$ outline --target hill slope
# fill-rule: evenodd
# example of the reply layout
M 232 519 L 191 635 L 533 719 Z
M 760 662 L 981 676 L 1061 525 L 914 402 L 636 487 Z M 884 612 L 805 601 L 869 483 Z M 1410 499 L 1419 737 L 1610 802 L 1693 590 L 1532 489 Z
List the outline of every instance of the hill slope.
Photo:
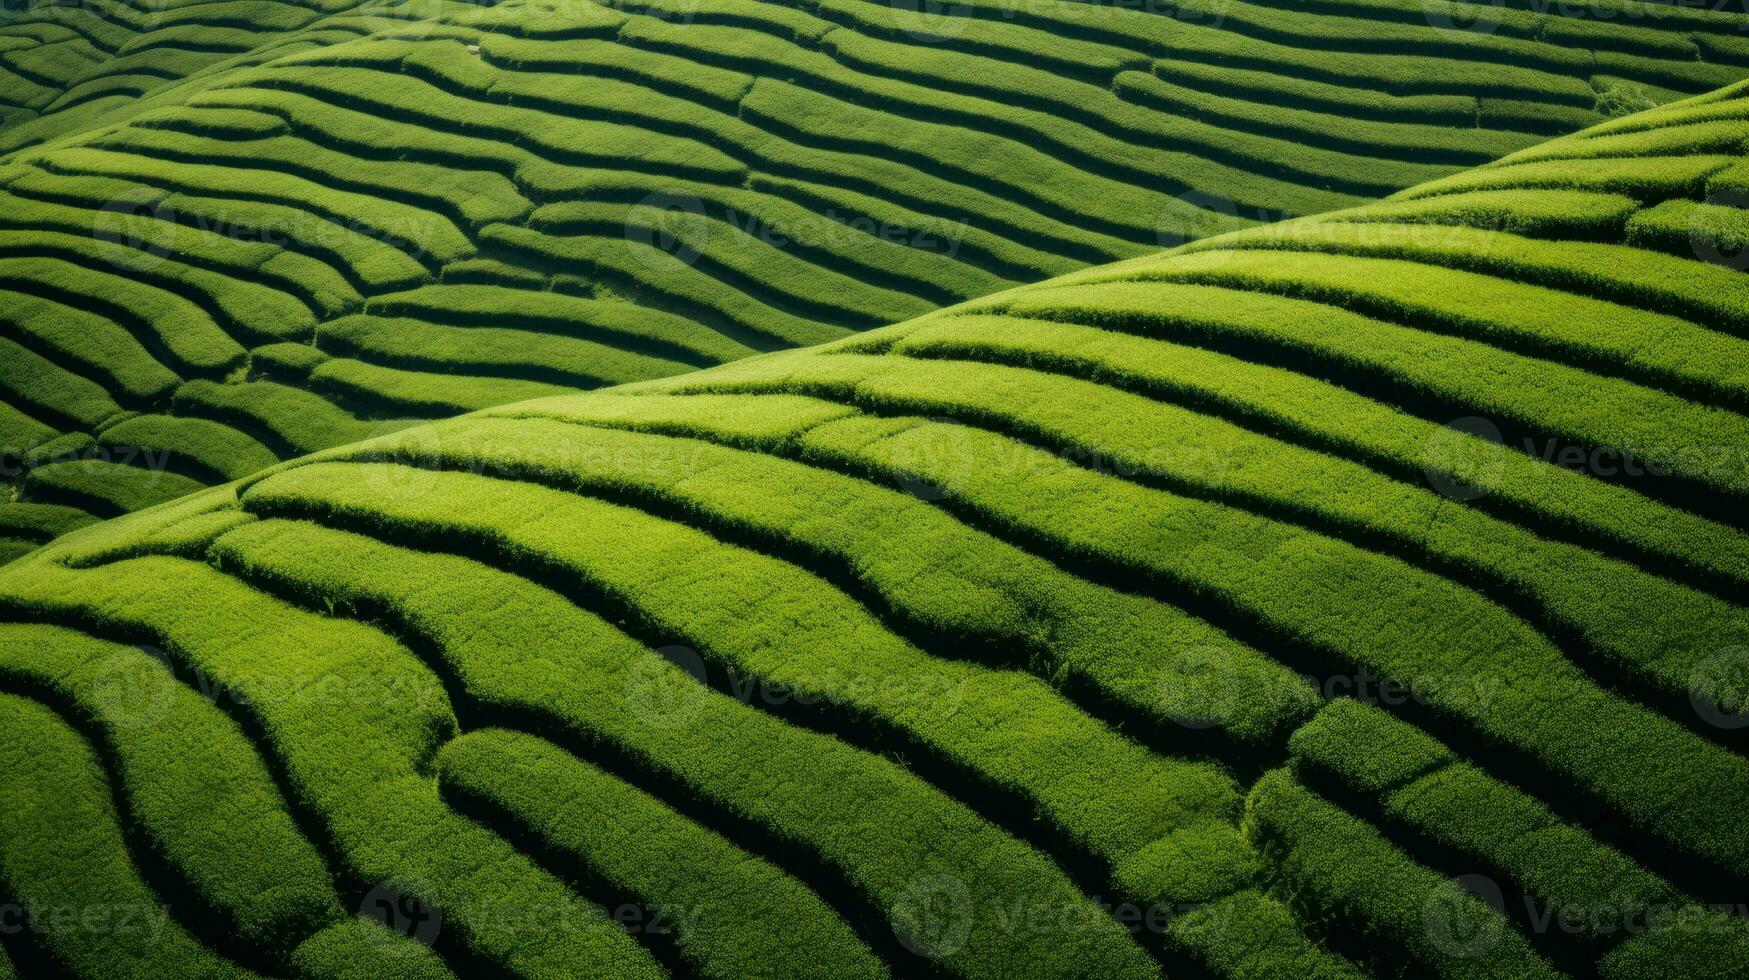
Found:
M 1748 563 L 1743 235 L 1749 87 L 1741 86 L 1592 129 L 1353 211 L 1244 231 L 1015 290 L 808 350 L 776 352 L 680 377 L 490 409 L 336 449 L 64 538 L 0 571 L 2 809 L 14 818 L 0 851 L 4 896 L 44 909 L 176 896 L 161 936 L 51 928 L 3 940 L 14 958 L 55 957 L 82 974 L 122 965 L 166 973 L 690 975 L 1200 976 L 1733 977 L 1749 959 L 1746 922 L 1711 909 L 1749 892 L 1749 760 L 1744 751 Z
M 1227 230 L 1361 204 L 1631 110 L 1739 80 L 1749 65 L 1742 12 L 1609 0 L 1545 11 L 1440 0 L 1346 0 L 1317 6 L 1220 0 L 1164 5 L 819 2 L 455 3 L 439 0 L 357 6 L 234 0 L 221 3 L 33 4 L 0 29 L 0 104 L 15 105 L 0 133 L 0 456 L 21 507 L 0 505 L 4 558 L 89 519 L 116 515 L 303 454 L 427 419 L 567 390 L 673 375 L 767 350 L 827 341 L 1002 289 Z

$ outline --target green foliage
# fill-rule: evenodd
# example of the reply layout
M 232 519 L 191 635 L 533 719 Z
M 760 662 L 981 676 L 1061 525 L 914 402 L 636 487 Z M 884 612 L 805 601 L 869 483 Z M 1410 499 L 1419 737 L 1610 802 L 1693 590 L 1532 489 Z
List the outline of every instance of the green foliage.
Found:
M 252 373 L 273 378 L 296 379 L 307 378 L 310 372 L 329 357 L 311 344 L 289 343 L 277 343 L 255 348 L 250 353 L 250 366 Z
M 38 543 L 33 541 L 9 537 L 0 537 L 0 564 L 11 562 L 32 552 L 38 547 Z
M 32 937 L 80 973 L 89 976 L 173 975 L 194 978 L 234 978 L 252 975 L 198 943 L 171 916 L 139 876 L 132 864 L 99 760 L 88 744 L 54 712 L 33 700 L 0 693 L 0 766 L 8 775 L 0 781 L 0 805 L 9 815 L 9 831 L 0 840 L 0 883 L 38 923 Z
M 1148 272 L 1125 273 L 1126 278 L 1196 283 L 1252 291 L 1267 291 L 1348 309 L 1392 322 L 1416 325 L 1529 352 L 1549 360 L 1582 365 L 1655 388 L 1682 393 L 1693 391 L 1710 400 L 1743 398 L 1749 386 L 1743 366 L 1749 342 L 1727 334 L 1699 329 L 1682 319 L 1577 293 L 1394 258 L 1246 250 L 1230 252 L 1194 252 Z
M 1198 957 L 1219 975 L 1254 980 L 1278 977 L 1296 977 L 1320 980 L 1355 980 L 1366 975 L 1364 971 L 1307 938 L 1294 914 L 1278 899 L 1254 889 L 1244 889 L 1177 916 L 1168 928 L 1168 936 L 1176 945 L 1196 951 Z
M 223 384 L 194 380 L 178 388 L 173 404 L 184 414 L 206 416 L 240 425 L 251 430 L 257 427 L 291 447 L 296 452 L 307 452 L 404 428 L 409 422 L 388 422 L 373 424 L 356 418 L 332 402 L 309 391 L 269 381 Z
M 1629 938 L 1602 959 L 1598 973 L 1607 980 L 1650 980 L 1668 978 L 1687 980 L 1721 980 L 1730 976 L 1749 955 L 1749 931 L 1740 917 L 1692 909 L 1667 918 L 1651 930 Z
M 1705 907 L 1578 826 L 1559 819 L 1538 799 L 1493 777 L 1473 763 L 1460 760 L 1428 736 L 1376 709 L 1345 700 L 1334 702 L 1292 738 L 1293 754 L 1300 767 L 1334 778 L 1350 790 L 1375 798 L 1386 818 L 1438 844 L 1485 862 L 1544 905 L 1546 921 L 1617 946 L 1602 962 L 1604 976 L 1647 976 L 1654 950 L 1668 950 L 1679 941 L 1687 948 L 1664 967 L 1673 976 L 1705 976 L 1703 964 L 1716 966 L 1730 961 L 1749 933 L 1744 921 Z
M 114 447 L 136 447 L 156 455 L 160 460 L 185 459 L 216 475 L 221 480 L 240 478 L 277 462 L 277 457 L 258 441 L 231 427 L 206 419 L 159 415 L 140 415 L 104 429 L 98 441 L 99 445 Z
M 17 947 L 77 976 L 662 976 L 1159 976 L 1554 976 L 1548 958 L 1607 980 L 1730 975 L 1749 929 L 1697 900 L 1749 878 L 1749 764 L 1734 731 L 1749 563 L 1743 212 L 1746 85 L 1743 12 L 1609 0 L 1554 7 L 1413 0 L 1170 4 L 716 0 L 451 2 L 111 0 L 10 11 L 0 31 L 0 635 L 0 902 L 78 913 Z M 1582 927 L 1536 938 L 1445 879 L 1478 868 Z M 83 925 L 116 902 L 150 911 L 151 936 Z M 424 907 L 432 935 L 369 918 Z M 1647 920 L 1624 937 L 1598 911 Z
M 439 756 L 440 779 L 446 790 L 491 802 L 551 848 L 558 849 L 646 904 L 631 928 L 654 933 L 653 942 L 672 942 L 701 975 L 718 977 L 781 976 L 881 977 L 888 972 L 823 903 L 800 883 L 663 805 L 660 801 L 534 736 L 486 728 L 451 741 Z
M 1034 677 L 927 656 L 805 568 L 720 542 L 698 531 L 633 509 L 548 489 L 462 473 L 408 471 L 390 464 L 317 464 L 289 469 L 252 484 L 242 500 L 253 512 L 348 516 L 397 527 L 438 529 L 548 559 L 649 618 L 650 628 L 687 644 L 720 668 L 775 684 L 811 702 L 842 704 L 846 723 L 857 717 L 904 732 L 995 786 L 1025 797 L 1066 834 L 1115 859 L 1191 819 L 1231 812 L 1238 802 L 1230 782 L 1213 768 L 1154 757 L 1075 708 Z M 335 493 L 334 476 L 357 469 L 352 493 Z M 516 526 L 480 519 L 490 513 L 529 515 Z M 684 581 L 665 573 L 683 554 L 691 571 Z M 718 597 L 708 608 L 689 600 L 702 588 Z M 1128 774 L 1121 788 L 1101 777 L 1114 770 Z M 573 534 L 576 526 L 597 529 L 585 538 Z M 423 487 L 419 494 L 405 493 L 406 480 Z M 734 585 L 761 582 L 759 594 Z
M 751 537 L 809 569 L 847 568 L 876 598 L 874 604 L 941 647 L 1005 662 L 1028 661 L 1046 675 L 1093 685 L 1138 713 L 1172 725 L 1219 726 L 1245 740 L 1262 741 L 1303 715 L 1311 698 L 1295 677 L 1268 664 L 1262 656 L 1173 608 L 1078 580 L 997 539 L 971 531 L 899 487 L 889 487 L 757 454 L 667 438 L 616 432 L 592 433 L 587 453 L 574 452 L 575 430 L 526 418 L 513 426 L 489 421 L 450 431 L 439 441 L 392 451 L 392 459 L 436 466 L 479 468 L 584 490 L 646 498 L 657 508 L 681 510 L 694 522 L 715 521 L 734 538 Z M 1156 638 L 1152 651 L 1136 651 L 1125 638 L 1139 631 Z M 648 425 L 634 406 L 611 424 L 629 427 Z M 712 413 L 693 423 L 696 435 L 716 435 Z M 800 402 L 802 419 L 818 420 L 816 408 Z
M 29 282 L 29 289 L 82 306 L 100 303 L 105 311 L 89 318 L 120 317 L 122 324 L 107 326 L 118 334 L 125 328 L 164 353 L 150 356 L 136 346 L 130 360 L 168 373 L 167 368 L 195 374 L 221 374 L 242 360 L 244 350 L 218 326 L 207 313 L 185 297 L 128 276 L 126 267 L 93 267 L 58 258 L 0 257 L 0 282 L 12 286 Z M 157 388 L 138 387 L 140 394 L 157 393 Z M 161 366 L 153 361 L 158 355 L 170 363 Z
M 294 608 L 195 561 L 141 556 L 78 572 L 45 570 L 41 590 L 24 601 L 41 614 L 67 608 L 71 576 L 84 597 L 107 596 L 103 626 L 126 629 L 148 624 L 161 648 L 183 669 L 197 669 L 236 697 L 301 803 L 325 815 L 325 830 L 346 858 L 349 878 L 409 895 L 439 909 L 471 950 L 515 969 L 654 978 L 660 970 L 625 934 L 497 836 L 447 810 L 421 769 L 456 725 L 440 685 L 412 653 L 373 629 Z M 532 920 L 518 909 L 568 910 L 563 930 Z M 250 629 L 257 642 L 238 643 L 238 629 Z M 153 584 L 139 588 L 137 573 Z
M 444 284 L 374 297 L 366 306 L 371 314 L 477 325 L 511 322 L 521 329 L 614 343 L 635 350 L 648 345 L 650 349 L 675 348 L 668 356 L 708 363 L 731 360 L 753 353 L 751 349 L 687 319 L 672 314 L 617 301 L 584 298 L 557 293 L 490 285 Z
M 178 382 L 178 374 L 158 361 L 131 333 L 105 318 L 52 300 L 8 291 L 3 330 L 37 352 L 62 363 L 73 362 L 98 375 L 104 387 L 117 392 L 132 402 L 161 396 Z M 47 371 L 31 371 L 39 381 Z
M 89 457 L 50 463 L 33 468 L 23 482 L 23 494 L 31 500 L 48 503 L 68 503 L 104 516 L 112 516 L 172 500 L 205 486 L 202 482 L 175 472 L 124 462 L 114 462 L 99 454 Z
M 1147 957 L 1121 935 L 1086 915 L 1093 907 L 1050 861 L 885 756 L 856 750 L 839 739 L 782 722 L 768 712 L 701 686 L 691 662 L 683 667 L 633 640 L 592 612 L 521 577 L 463 558 L 390 546 L 363 536 L 285 520 L 263 520 L 218 541 L 220 560 L 248 577 L 331 598 L 342 608 L 384 608 L 438 648 L 469 698 L 627 753 L 642 766 L 680 782 L 688 795 L 754 822 L 806 867 L 817 861 L 837 869 L 884 914 L 908 908 L 920 886 L 955 882 L 965 890 L 969 928 L 926 944 L 955 974 L 1002 977 L 1023 969 L 1067 970 L 1091 964 L 1105 976 L 1150 975 Z M 1005 930 L 998 913 L 1016 908 L 1073 918 L 1075 930 L 1034 932 Z M 417 473 L 385 473 L 379 488 L 393 498 L 429 482 Z M 919 684 L 891 685 L 890 690 L 939 690 Z M 960 922 L 963 910 L 952 912 L 948 925 Z
M 310 372 L 311 387 L 318 393 L 369 404 L 375 402 L 383 407 L 378 410 L 393 416 L 438 417 L 575 390 L 574 385 L 506 378 L 473 376 L 462 374 L 437 374 L 385 366 L 349 358 L 329 358 Z M 404 423 L 391 423 L 369 426 L 352 418 L 340 424 L 349 429 L 365 429 L 375 434 L 401 427 Z
M 1289 745 L 1296 760 L 1336 774 L 1347 785 L 1360 792 L 1380 795 L 1454 759 L 1451 752 L 1432 738 L 1383 711 L 1347 698 L 1332 701 L 1311 721 L 1294 732 Z
M 407 980 L 453 980 L 454 975 L 443 964 L 440 958 L 423 945 L 367 918 L 357 918 L 338 923 L 314 935 L 294 951 L 291 962 L 298 975 L 316 980 L 373 980 L 390 975 Z
M 160 856 L 187 878 L 203 900 L 226 917 L 228 930 L 251 947 L 277 959 L 341 913 L 320 857 L 292 822 L 261 759 L 238 727 L 197 691 L 176 679 L 167 665 L 145 649 L 103 642 L 69 630 L 48 626 L 8 625 L 0 627 L 0 673 L 15 682 L 47 692 L 99 732 L 130 814 Z
M 0 451 L 16 456 L 20 455 L 57 438 L 56 430 L 10 404 L 0 403 Z
M 31 410 L 51 412 L 72 422 L 93 427 L 122 410 L 100 383 L 66 370 L 40 354 L 4 336 L 0 336 L 0 387 L 4 388 L 9 401 L 21 402 L 26 413 Z
M 1333 927 L 1356 932 L 1358 939 L 1386 950 L 1400 948 L 1434 975 L 1442 977 L 1552 977 L 1559 976 L 1494 909 L 1458 886 L 1412 861 L 1367 824 L 1312 793 L 1282 769 L 1267 774 L 1255 785 L 1247 802 L 1245 828 L 1280 874 L 1277 886 L 1296 905 L 1331 919 Z
M 1267 519 L 1254 507 L 1242 508 L 1144 486 L 1068 460 L 1092 458 L 1123 474 L 1167 465 L 1229 481 L 1243 474 L 1244 457 L 1212 456 L 1177 437 L 1175 427 L 1135 427 L 1133 410 L 1112 411 L 1119 394 L 1079 382 L 1057 385 L 1065 397 L 1043 400 L 1044 379 L 965 366 L 815 353 L 800 358 L 749 360 L 667 386 L 693 390 L 805 393 L 892 411 L 918 410 L 978 420 L 1023 437 L 1076 450 L 1059 454 L 980 427 L 916 420 L 874 428 L 880 471 L 917 479 L 1064 555 L 1093 556 L 1169 588 L 1216 595 L 1243 608 L 1246 618 L 1320 649 L 1350 668 L 1403 679 L 1434 707 L 1533 753 L 1669 841 L 1739 867 L 1749 852 L 1733 813 L 1742 801 L 1719 798 L 1720 787 L 1742 786 L 1740 757 L 1685 731 L 1677 723 L 1601 690 L 1526 620 L 1450 579 L 1337 537 Z M 805 437 L 830 447 L 828 425 Z M 1679 817 L 1663 802 L 1674 797 L 1687 801 Z M 1674 751 L 1685 761 L 1667 765 Z
M 7 169 L 0 249 L 21 262 L 20 289 L 70 278 L 41 262 L 71 262 L 122 300 L 29 341 L 55 364 L 6 389 L 21 407 L 49 408 L 67 370 L 105 386 L 128 407 L 159 411 L 179 383 L 235 370 L 245 345 L 326 335 L 337 363 L 263 353 L 256 370 L 369 415 L 447 415 L 570 386 L 634 380 L 775 347 L 817 343 L 1078 266 L 1283 216 L 1347 207 L 1379 194 L 1447 192 L 1442 180 L 1525 178 L 1513 186 L 1548 187 L 1572 155 L 1607 155 L 1595 176 L 1624 191 L 1668 193 L 1727 148 L 1735 121 L 1708 100 L 1691 100 L 1662 128 L 1619 119 L 1594 136 L 1533 149 L 1538 137 L 1600 120 L 1592 103 L 1631 91 L 1661 102 L 1717 83 L 1739 53 L 1729 39 L 1739 19 L 1715 12 L 1473 10 L 1357 0 L 1320 12 L 1194 3 L 1168 17 L 1124 6 L 1014 11 L 985 0 L 934 17 L 863 0 L 788 5 L 727 0 L 703 10 L 672 0 L 559 10 L 552 4 L 385 6 L 338 14 L 339 4 L 228 2 L 149 12 L 122 5 L 111 19 L 77 7 L 3 31 L 22 120 L 0 136 L 0 146 L 29 146 Z M 1394 215 L 1595 237 L 1626 217 L 1608 204 L 1503 199 L 1492 189 L 1439 216 L 1406 199 Z M 520 329 L 502 321 L 525 315 L 536 330 L 607 348 L 450 327 Z M 441 274 L 449 288 L 513 285 L 520 290 L 407 298 Z M 1713 350 L 1682 348 L 1664 366 L 1691 367 Z M 1508 153 L 1522 163 L 1444 176 Z M 360 311 L 409 319 L 392 327 L 345 316 Z M 1633 153 L 1677 177 L 1646 177 Z M 576 310 L 574 302 L 619 302 L 622 309 Z
M 84 511 L 76 508 L 50 504 L 10 503 L 0 506 L 0 530 L 14 536 L 47 539 L 64 534 L 93 522 L 94 518 Z
M 580 388 L 663 377 L 688 370 L 692 365 L 635 353 L 594 341 L 488 326 L 453 327 L 413 319 L 358 315 L 336 319 L 324 324 L 320 344 L 327 354 L 364 357 L 376 364 L 430 372 L 498 374 Z M 311 376 L 321 377 L 334 368 L 315 364 Z

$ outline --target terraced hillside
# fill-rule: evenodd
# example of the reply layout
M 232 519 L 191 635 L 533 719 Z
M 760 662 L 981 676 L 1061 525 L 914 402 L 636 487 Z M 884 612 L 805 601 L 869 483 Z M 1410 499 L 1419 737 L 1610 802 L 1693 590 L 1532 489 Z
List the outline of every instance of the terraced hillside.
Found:
M 1246 230 L 1024 287 L 805 350 L 770 353 L 678 377 L 497 407 L 340 447 L 62 538 L 1 570 L 0 898 L 31 910 L 143 910 L 134 929 L 45 914 L 0 939 L 16 963 L 89 975 L 1046 976 L 1735 978 L 1748 962 L 1749 650 L 1748 290 L 1742 272 L 1749 84 L 1538 146 L 1356 210 Z
M 149 0 L 102 2 L 9 2 L 0 25 L 0 152 L 11 152 L 132 114 L 141 98 L 181 82 L 323 44 L 354 38 L 397 24 L 377 14 L 377 4 L 356 12 L 347 0 L 295 4 L 278 0 L 222 0 L 218 2 L 168 3 Z
M 774 349 L 826 342 L 993 292 L 1215 233 L 1362 204 L 1626 112 L 1736 81 L 1749 70 L 1744 10 L 1605 0 L 1547 10 L 1435 0 L 1342 0 L 1317 6 L 1220 0 L 1159 4 L 969 0 L 944 7 L 868 0 L 447 3 L 120 2 L 27 5 L 0 32 L 0 261 L 0 447 L 11 504 L 0 504 L 0 559 L 21 553 L 72 526 L 136 509 L 300 455 L 428 419 L 554 393 L 672 375 Z

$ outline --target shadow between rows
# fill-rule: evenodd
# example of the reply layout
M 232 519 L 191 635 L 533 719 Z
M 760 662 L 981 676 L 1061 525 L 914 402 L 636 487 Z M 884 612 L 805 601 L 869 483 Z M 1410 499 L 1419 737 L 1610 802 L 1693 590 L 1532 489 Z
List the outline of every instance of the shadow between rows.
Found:
M 196 887 L 192 878 L 168 860 L 134 813 L 129 792 L 120 774 L 125 770 L 101 721 L 82 711 L 76 701 L 48 683 L 21 670 L 0 668 L 0 682 L 10 694 L 26 697 L 47 708 L 81 736 L 97 758 L 117 820 L 117 827 L 132 863 L 147 890 L 163 905 L 174 922 L 217 956 L 265 976 L 283 970 L 289 948 L 273 951 L 253 947 L 235 935 L 235 921 L 227 912 L 212 904 Z
M 708 656 L 703 684 L 782 721 L 899 763 L 941 793 L 1052 859 L 1085 896 L 1111 895 L 1111 865 L 1048 820 L 1039 819 L 1036 806 L 1021 793 L 992 783 L 981 773 L 894 724 L 866 712 L 836 708 L 823 700 L 811 705 L 796 699 L 743 699 L 733 667 Z M 601 739 L 582 737 L 538 713 L 531 717 L 493 717 L 496 726 L 530 730 L 594 762 L 808 884 L 852 925 L 867 944 L 893 964 L 922 968 L 928 962 L 898 945 L 877 902 L 850 883 L 842 871 L 813 855 L 805 864 L 795 860 L 796 844 L 701 797 Z M 679 642 L 703 652 L 711 648 L 701 637 L 677 636 L 645 612 L 560 562 L 524 552 L 481 534 L 426 526 L 414 527 L 287 502 L 252 506 L 260 515 L 304 520 L 367 536 L 398 547 L 455 555 L 524 578 L 600 616 L 652 651 Z M 370 615 L 395 621 L 394 633 L 406 642 L 421 642 L 428 655 L 441 656 L 428 639 L 417 639 L 391 609 L 375 603 Z M 1150 951 L 1184 975 L 1195 977 L 1202 971 L 1190 961 L 1156 942 Z M 495 705 L 491 711 L 515 711 L 511 706 Z
M 162 650 L 169 655 L 165 662 L 178 682 L 226 714 L 255 748 L 275 786 L 279 800 L 305 840 L 316 848 L 333 882 L 343 910 L 362 910 L 367 896 L 381 884 L 358 876 L 329 834 L 325 816 L 300 795 L 284 761 L 270 748 L 275 745 L 246 697 L 209 675 L 170 639 L 147 625 L 108 621 L 91 610 L 75 607 L 52 608 L 38 606 L 0 595 L 0 615 L 11 621 L 59 626 L 117 644 Z M 463 938 L 451 930 L 439 936 L 436 950 L 460 980 L 505 975 L 465 947 Z

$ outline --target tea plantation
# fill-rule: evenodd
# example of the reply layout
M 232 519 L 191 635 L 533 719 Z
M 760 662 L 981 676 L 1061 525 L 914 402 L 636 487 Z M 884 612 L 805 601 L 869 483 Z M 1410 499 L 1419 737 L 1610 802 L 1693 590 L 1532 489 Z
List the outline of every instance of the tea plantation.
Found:
M 1749 145 L 1749 11 L 1668 3 L 1207 0 L 1149 3 L 664 0 L 294 5 L 273 0 L 9 8 L 0 46 L 0 444 L 9 470 L 0 516 L 0 937 L 0 977 L 1207 978 L 1749 978 Z
M 805 0 L 507 0 L 495 5 L 453 2 L 47 0 L 13 9 L 0 25 L 0 300 L 0 561 L 85 522 L 115 516 L 302 455 L 426 420 L 557 393 L 670 376 L 768 351 L 827 342 L 1015 286 L 1239 228 L 1354 207 L 1621 115 L 1735 82 L 1749 73 L 1749 10 L 1610 0 L 1540 10 L 1501 0 L 1328 0 L 1314 8 L 1272 0 Z

